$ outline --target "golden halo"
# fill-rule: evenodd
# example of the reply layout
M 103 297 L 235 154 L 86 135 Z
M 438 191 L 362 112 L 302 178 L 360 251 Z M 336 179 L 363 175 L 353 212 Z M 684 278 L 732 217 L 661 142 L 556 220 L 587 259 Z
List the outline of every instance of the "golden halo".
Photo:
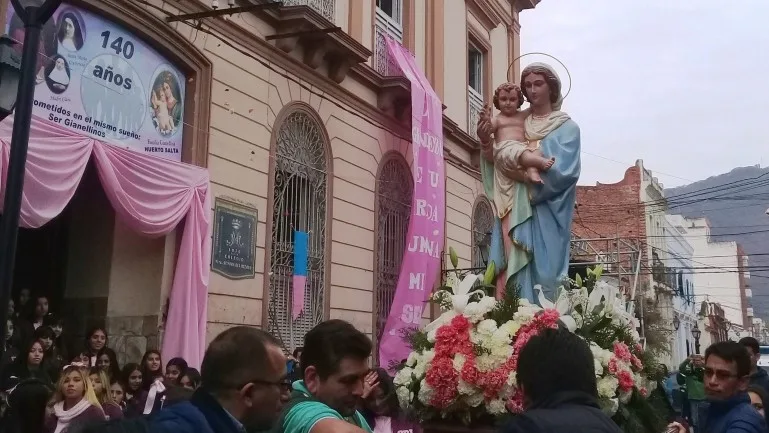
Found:
M 532 52 L 530 53 L 522 54 L 514 59 L 509 65 L 507 72 L 507 76 L 509 77 L 511 68 L 513 67 L 516 61 L 526 56 L 533 55 L 542 55 L 551 58 L 557 62 L 563 67 L 566 72 L 569 82 L 569 86 L 568 90 L 561 98 L 563 101 L 568 96 L 572 88 L 572 78 L 570 72 L 563 62 L 562 62 L 557 58 L 549 54 L 540 52 Z

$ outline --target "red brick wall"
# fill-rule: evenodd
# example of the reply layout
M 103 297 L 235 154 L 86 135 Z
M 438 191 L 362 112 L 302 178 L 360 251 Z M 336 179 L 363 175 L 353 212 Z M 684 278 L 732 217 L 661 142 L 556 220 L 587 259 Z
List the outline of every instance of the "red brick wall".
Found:
M 641 168 L 634 166 L 626 170 L 623 180 L 613 184 L 603 184 L 599 183 L 595 186 L 577 186 L 577 205 L 572 226 L 573 234 L 583 239 L 608 238 L 618 237 L 627 241 L 632 240 L 639 246 L 646 246 L 646 227 L 644 207 L 640 201 L 641 177 Z M 641 281 L 648 280 L 642 276 L 648 272 L 643 271 L 647 259 L 646 254 L 647 248 L 642 247 L 642 275 Z M 635 264 L 626 263 L 625 266 L 634 267 Z
M 641 176 L 639 168 L 634 166 L 626 170 L 623 180 L 613 184 L 598 184 L 594 186 L 577 186 L 577 208 L 572 229 L 578 236 L 587 238 L 620 236 L 626 238 L 635 238 L 640 236 L 645 239 L 646 234 L 645 230 L 644 209 L 640 201 Z

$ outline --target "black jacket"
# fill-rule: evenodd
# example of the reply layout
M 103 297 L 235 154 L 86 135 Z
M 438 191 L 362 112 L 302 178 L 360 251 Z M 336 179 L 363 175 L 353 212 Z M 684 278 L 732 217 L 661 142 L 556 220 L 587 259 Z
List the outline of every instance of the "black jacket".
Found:
M 521 415 L 513 418 L 501 431 L 505 433 L 622 433 L 622 431 L 613 420 L 600 409 L 595 398 L 582 392 L 562 392 L 540 401 L 530 407 Z
M 769 394 L 769 374 L 762 368 L 760 366 L 756 372 L 750 375 L 750 385 L 758 386 L 764 389 L 767 394 Z

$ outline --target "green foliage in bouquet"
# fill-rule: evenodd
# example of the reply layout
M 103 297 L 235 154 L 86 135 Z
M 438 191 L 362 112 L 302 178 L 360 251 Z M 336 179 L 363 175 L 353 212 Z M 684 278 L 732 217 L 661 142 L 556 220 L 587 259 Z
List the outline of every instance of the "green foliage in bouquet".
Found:
M 654 404 L 656 399 L 644 397 L 634 390 L 629 402 L 620 406 L 613 419 L 625 433 L 639 433 L 663 431 L 667 422 L 663 408 Z M 631 347 L 636 343 L 630 328 L 612 323 L 610 319 L 604 316 L 596 317 L 585 311 L 584 325 L 575 332 L 602 347 L 611 347 L 617 340 Z M 656 367 L 660 365 L 655 350 L 645 350 L 638 355 L 644 367 L 645 376 L 650 380 L 659 384 L 664 379 L 662 369 Z M 592 269 L 588 269 L 584 279 L 578 274 L 573 283 L 573 289 L 586 288 L 591 294 L 602 274 L 602 265 Z

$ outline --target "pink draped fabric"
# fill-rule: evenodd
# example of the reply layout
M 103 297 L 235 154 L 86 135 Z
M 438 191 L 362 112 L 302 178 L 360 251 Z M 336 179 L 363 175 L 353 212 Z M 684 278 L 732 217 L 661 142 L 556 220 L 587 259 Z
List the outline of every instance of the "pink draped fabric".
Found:
M 74 195 L 92 155 L 104 190 L 119 219 L 134 230 L 146 236 L 156 237 L 168 234 L 184 220 L 183 231 L 173 282 L 162 350 L 165 358 L 181 356 L 192 366 L 199 367 L 205 348 L 206 310 L 210 268 L 211 238 L 209 232 L 211 221 L 211 201 L 208 171 L 202 168 L 143 154 L 77 134 L 54 123 L 33 117 L 31 129 L 20 220 L 20 227 L 39 228 L 61 213 Z M 11 117 L 0 124 L 0 204 L 4 198 L 10 147 L 10 140 L 13 122 Z

